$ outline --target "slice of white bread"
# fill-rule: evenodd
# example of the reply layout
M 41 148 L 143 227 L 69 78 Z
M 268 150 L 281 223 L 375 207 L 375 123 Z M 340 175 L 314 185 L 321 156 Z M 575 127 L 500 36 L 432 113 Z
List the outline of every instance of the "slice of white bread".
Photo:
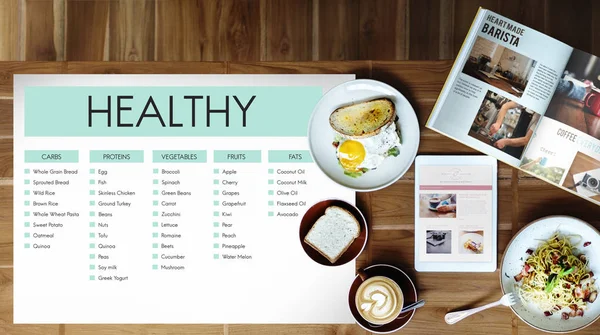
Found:
M 333 111 L 329 118 L 330 126 L 337 132 L 348 137 L 355 138 L 363 138 L 376 135 L 387 125 L 395 121 L 396 112 L 395 107 L 392 101 L 386 98 L 377 99 L 341 107 Z
M 335 263 L 354 241 L 359 236 L 361 229 L 358 220 L 349 211 L 337 206 L 330 206 L 325 210 L 325 214 L 318 219 L 304 238 L 304 242 L 306 243 L 325 257 L 332 263 Z

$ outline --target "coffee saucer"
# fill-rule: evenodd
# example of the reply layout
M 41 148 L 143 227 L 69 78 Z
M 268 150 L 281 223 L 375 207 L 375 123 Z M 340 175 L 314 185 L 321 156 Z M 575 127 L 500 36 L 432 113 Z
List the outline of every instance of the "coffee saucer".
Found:
M 354 318 L 361 327 L 366 330 L 378 334 L 388 334 L 396 331 L 404 327 L 412 318 L 417 310 L 414 310 L 400 314 L 398 318 L 387 324 L 379 326 L 371 324 L 362 318 L 357 309 L 355 303 L 355 294 L 362 281 L 357 274 L 350 288 L 348 299 L 350 310 Z M 409 276 L 403 271 L 393 266 L 385 264 L 376 264 L 362 269 L 368 277 L 379 276 L 385 276 L 395 281 L 401 287 L 404 297 L 404 301 L 403 305 L 406 306 L 418 300 L 416 288 Z

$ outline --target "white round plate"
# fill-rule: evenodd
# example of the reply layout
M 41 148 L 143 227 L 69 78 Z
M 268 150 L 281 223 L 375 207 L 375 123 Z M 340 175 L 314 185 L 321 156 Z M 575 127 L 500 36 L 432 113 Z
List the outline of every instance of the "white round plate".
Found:
M 415 158 L 419 144 L 419 138 L 420 134 L 418 121 L 414 110 L 406 98 L 394 88 L 384 83 L 373 80 L 361 79 L 344 83 L 333 88 L 324 95 L 315 107 L 308 128 L 309 148 L 314 161 L 323 172 L 331 179 L 341 185 L 357 191 L 374 191 L 386 187 L 401 178 L 411 165 Z M 360 177 L 354 178 L 345 175 L 343 169 L 338 163 L 336 155 L 336 150 L 332 144 L 335 134 L 329 123 L 329 117 L 334 110 L 343 106 L 384 97 L 390 99 L 395 105 L 398 120 L 396 124 L 401 134 L 401 141 L 400 154 L 396 157 L 388 157 L 377 169 L 369 171 Z
M 532 222 L 519 231 L 508 244 L 502 260 L 500 275 L 501 286 L 503 293 L 516 292 L 514 289 L 516 282 L 513 277 L 521 272 L 525 260 L 528 256 L 526 252 L 529 249 L 535 250 L 542 241 L 549 238 L 558 230 L 562 236 L 572 234 L 582 236 L 582 242 L 577 246 L 578 250 L 586 254 L 591 271 L 595 273 L 596 285 L 600 284 L 597 277 L 600 272 L 600 233 L 591 225 L 579 219 L 566 216 L 549 216 Z M 519 302 L 511 308 L 516 315 L 527 324 L 541 331 L 552 333 L 566 333 L 579 330 L 591 324 L 600 317 L 600 300 L 588 304 L 583 316 L 562 320 L 561 316 L 562 312 L 556 312 L 547 318 L 543 312 L 533 304 L 525 303 L 518 297 Z M 583 242 L 592 242 L 589 246 L 583 248 Z M 566 307 L 563 311 L 567 311 Z
M 463 235 L 460 238 L 459 248 L 461 248 L 461 253 L 468 254 L 478 254 L 470 249 L 464 248 L 464 244 L 467 240 L 471 239 L 473 241 L 477 243 L 483 243 L 483 236 L 479 234 L 475 233 L 467 233 Z M 484 247 L 485 249 L 485 244 Z

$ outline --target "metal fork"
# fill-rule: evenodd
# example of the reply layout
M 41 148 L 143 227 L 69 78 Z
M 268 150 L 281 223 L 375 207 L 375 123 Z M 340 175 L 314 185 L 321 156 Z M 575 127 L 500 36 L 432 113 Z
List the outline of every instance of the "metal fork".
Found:
M 517 303 L 514 293 L 507 293 L 499 300 L 495 302 L 479 307 L 467 310 L 448 313 L 445 316 L 445 320 L 447 324 L 454 324 L 463 319 L 469 316 L 484 310 L 501 305 L 507 306 L 511 306 Z

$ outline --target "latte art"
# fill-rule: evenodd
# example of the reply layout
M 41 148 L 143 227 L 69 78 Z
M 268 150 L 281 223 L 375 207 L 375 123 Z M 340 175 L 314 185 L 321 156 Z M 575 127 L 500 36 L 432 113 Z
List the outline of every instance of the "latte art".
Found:
M 397 283 L 387 277 L 377 276 L 368 279 L 360 285 L 357 291 L 355 300 L 358 311 L 364 319 L 371 323 L 378 324 L 386 324 L 397 318 L 402 308 L 403 302 L 403 296 L 400 288 Z

